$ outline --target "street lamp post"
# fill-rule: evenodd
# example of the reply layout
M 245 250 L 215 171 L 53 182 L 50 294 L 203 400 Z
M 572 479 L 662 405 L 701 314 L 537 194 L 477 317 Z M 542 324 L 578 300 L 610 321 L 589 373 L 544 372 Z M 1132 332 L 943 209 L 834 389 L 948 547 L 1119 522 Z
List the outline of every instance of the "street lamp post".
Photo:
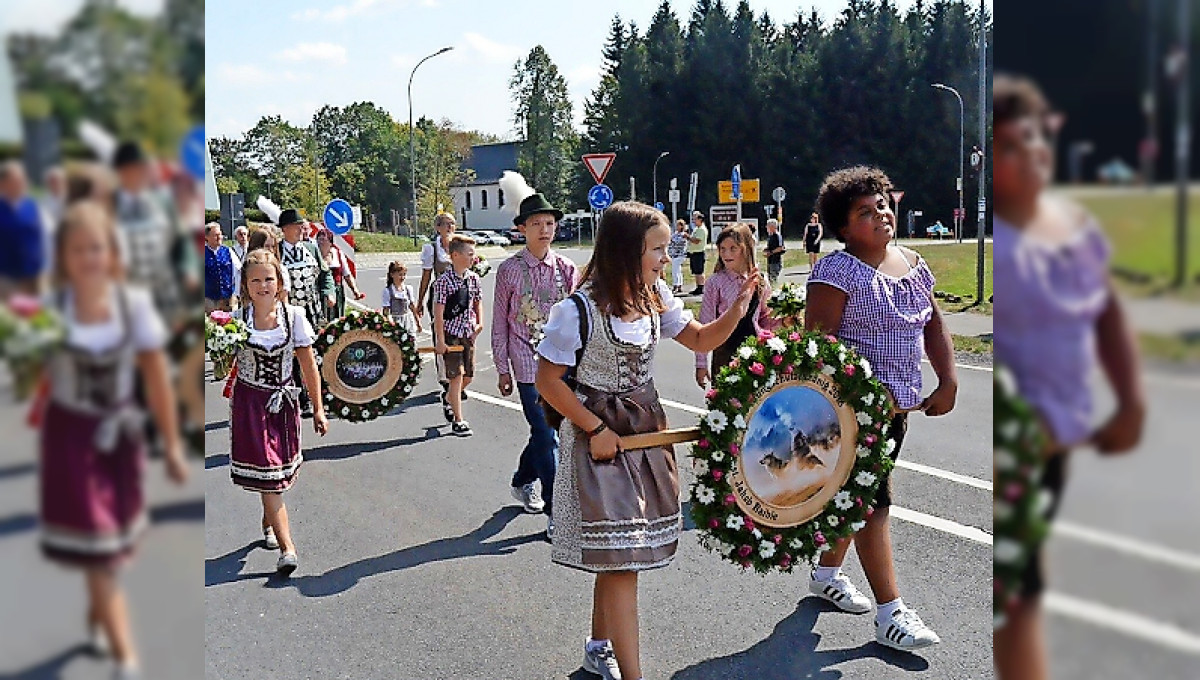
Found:
M 957 168 L 958 212 L 955 220 L 957 241 L 962 243 L 962 224 L 965 217 L 963 192 L 964 188 L 963 166 L 964 162 L 964 109 L 963 100 L 960 94 L 955 88 L 939 83 L 933 83 L 932 87 L 950 92 L 957 97 L 960 108 L 960 132 L 959 136 L 960 146 L 960 154 Z
M 653 165 L 652 176 L 653 189 L 652 193 L 653 197 L 653 205 L 657 206 L 657 181 L 656 176 L 658 162 L 665 156 L 669 155 L 670 151 L 662 151 L 659 155 Z
M 418 210 L 417 206 L 418 200 L 417 194 L 415 164 L 415 133 L 413 121 L 412 86 L 413 78 L 417 69 L 426 61 L 453 49 L 453 46 L 448 46 L 421 59 L 412 70 L 408 84 L 409 132 L 410 142 L 410 158 L 412 201 L 412 220 L 410 226 L 415 247 L 417 242 Z

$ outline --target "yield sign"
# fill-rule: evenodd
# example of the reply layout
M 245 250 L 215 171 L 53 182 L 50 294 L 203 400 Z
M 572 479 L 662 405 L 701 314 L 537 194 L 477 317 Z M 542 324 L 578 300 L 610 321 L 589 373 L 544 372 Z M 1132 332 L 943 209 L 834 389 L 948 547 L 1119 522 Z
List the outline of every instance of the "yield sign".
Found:
M 891 194 L 892 199 L 897 205 L 901 201 L 905 193 L 906 192 L 900 191 L 892 191 Z
M 616 153 L 600 153 L 596 154 L 586 154 L 581 157 L 589 172 L 595 180 L 597 184 L 602 184 L 607 173 L 611 168 L 616 156 Z

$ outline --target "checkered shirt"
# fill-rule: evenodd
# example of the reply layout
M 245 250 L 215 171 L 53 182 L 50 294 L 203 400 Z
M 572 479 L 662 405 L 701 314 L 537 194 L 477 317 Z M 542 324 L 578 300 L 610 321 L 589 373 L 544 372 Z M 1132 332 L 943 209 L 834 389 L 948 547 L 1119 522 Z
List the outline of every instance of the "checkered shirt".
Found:
M 433 287 L 434 303 L 445 305 L 450 296 L 466 285 L 470 298 L 467 311 L 454 319 L 445 319 L 444 330 L 445 335 L 463 338 L 474 338 L 474 329 L 478 321 L 475 311 L 475 303 L 481 300 L 481 281 L 478 275 L 468 269 L 461 278 L 451 267 L 445 271 L 435 282 Z

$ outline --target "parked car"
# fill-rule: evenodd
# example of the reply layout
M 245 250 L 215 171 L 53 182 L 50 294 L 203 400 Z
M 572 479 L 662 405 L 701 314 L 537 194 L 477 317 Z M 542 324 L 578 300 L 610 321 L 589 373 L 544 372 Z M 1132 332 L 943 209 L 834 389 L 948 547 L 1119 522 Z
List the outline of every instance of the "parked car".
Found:
M 512 229 L 505 233 L 512 243 L 517 244 L 526 244 L 526 236 L 517 229 Z
M 495 232 L 482 231 L 464 232 L 464 234 L 474 238 L 477 243 L 487 245 L 511 245 L 511 241 L 506 237 Z

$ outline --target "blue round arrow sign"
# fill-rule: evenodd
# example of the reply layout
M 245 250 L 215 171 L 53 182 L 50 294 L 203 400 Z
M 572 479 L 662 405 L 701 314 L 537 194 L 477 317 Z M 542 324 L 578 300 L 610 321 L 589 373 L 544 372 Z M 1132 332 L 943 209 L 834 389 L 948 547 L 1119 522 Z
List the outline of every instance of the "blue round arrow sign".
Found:
M 197 180 L 202 180 L 205 176 L 205 149 L 206 141 L 203 125 L 194 128 L 183 138 L 180 149 L 180 161 L 185 170 Z
M 353 224 L 353 212 L 349 203 L 342 199 L 333 199 L 326 205 L 323 215 L 323 219 L 326 227 L 331 230 L 334 234 L 343 235 L 351 231 Z
M 614 195 L 610 187 L 603 184 L 599 184 L 592 187 L 588 193 L 588 201 L 590 206 L 596 210 L 604 210 L 613 203 Z

